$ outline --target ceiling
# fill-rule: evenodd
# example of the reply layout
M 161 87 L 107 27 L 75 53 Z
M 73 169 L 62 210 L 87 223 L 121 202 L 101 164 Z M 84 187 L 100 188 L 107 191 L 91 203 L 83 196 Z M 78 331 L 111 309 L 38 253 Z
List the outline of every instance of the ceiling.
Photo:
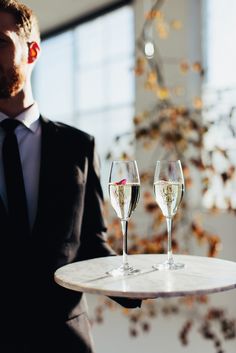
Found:
M 74 20 L 80 17 L 91 13 L 102 8 L 107 5 L 117 3 L 117 0 L 54 0 L 20 0 L 24 3 L 33 9 L 37 16 L 39 20 L 41 31 L 43 33 L 50 31 L 58 27 Z

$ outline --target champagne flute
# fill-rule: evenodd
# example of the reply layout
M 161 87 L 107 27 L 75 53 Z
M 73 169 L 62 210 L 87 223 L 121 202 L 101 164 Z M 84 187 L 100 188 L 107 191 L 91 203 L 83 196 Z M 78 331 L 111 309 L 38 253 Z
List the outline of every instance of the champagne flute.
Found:
M 163 263 L 154 265 L 155 268 L 160 269 L 166 269 L 173 270 L 180 269 L 184 267 L 184 263 L 175 263 L 172 252 L 172 236 L 171 232 L 172 226 L 172 220 L 177 211 L 179 205 L 183 197 L 184 191 L 185 190 L 183 173 L 181 164 L 181 160 L 173 161 L 159 160 L 156 164 L 155 174 L 154 179 L 154 190 L 156 201 L 166 219 L 167 227 L 168 238 L 167 253 L 167 260 Z
M 135 160 L 125 161 L 121 161 L 113 161 L 111 167 L 109 181 L 109 195 L 112 206 L 121 222 L 121 225 L 123 237 L 123 264 L 119 267 L 110 271 L 109 274 L 113 276 L 124 276 L 137 273 L 140 271 L 136 269 L 129 265 L 128 258 L 127 232 L 128 230 L 128 222 L 131 216 L 137 205 L 139 199 L 140 193 L 140 182 L 138 169 L 137 164 Z

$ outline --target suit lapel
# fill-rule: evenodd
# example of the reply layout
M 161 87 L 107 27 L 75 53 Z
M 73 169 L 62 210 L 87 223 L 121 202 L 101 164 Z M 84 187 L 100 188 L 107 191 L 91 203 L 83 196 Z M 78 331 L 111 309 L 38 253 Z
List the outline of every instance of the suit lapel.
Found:
M 41 115 L 40 120 L 42 128 L 41 148 L 40 171 L 39 181 L 38 200 L 38 204 L 36 217 L 34 225 L 32 232 L 36 230 L 42 219 L 45 207 L 50 196 L 51 189 L 50 184 L 51 179 L 53 175 L 53 169 L 56 162 L 57 156 L 57 128 L 55 124 L 45 118 L 44 119 Z

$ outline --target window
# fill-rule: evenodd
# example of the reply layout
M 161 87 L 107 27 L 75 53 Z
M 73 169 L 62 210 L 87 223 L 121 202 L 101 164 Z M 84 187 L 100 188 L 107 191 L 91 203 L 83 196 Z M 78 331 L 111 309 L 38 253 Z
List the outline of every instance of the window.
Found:
M 123 6 L 117 10 L 80 25 L 63 33 L 42 41 L 42 55 L 36 67 L 34 78 L 34 91 L 42 113 L 52 120 L 61 121 L 79 128 L 95 136 L 99 153 L 102 163 L 102 182 L 105 187 L 107 185 L 109 165 L 105 161 L 105 156 L 114 144 L 114 137 L 120 134 L 132 133 L 133 128 L 132 123 L 134 112 L 135 80 L 133 71 L 134 63 L 134 49 L 135 42 L 134 37 L 133 10 L 131 6 Z
M 205 137 L 205 149 L 208 154 L 208 159 L 213 167 L 213 171 L 209 170 L 208 177 L 211 182 L 211 186 L 205 196 L 204 202 L 207 207 L 217 206 L 218 208 L 225 209 L 229 207 L 236 208 L 236 176 L 234 175 L 232 167 L 236 167 L 236 156 L 235 152 L 236 146 L 236 77 L 235 70 L 236 54 L 235 37 L 234 33 L 236 4 L 235 0 L 228 0 L 225 3 L 220 0 L 207 0 L 204 6 L 204 17 L 205 21 L 204 32 L 204 47 L 206 74 L 203 97 L 207 108 L 204 117 L 209 126 L 209 130 Z

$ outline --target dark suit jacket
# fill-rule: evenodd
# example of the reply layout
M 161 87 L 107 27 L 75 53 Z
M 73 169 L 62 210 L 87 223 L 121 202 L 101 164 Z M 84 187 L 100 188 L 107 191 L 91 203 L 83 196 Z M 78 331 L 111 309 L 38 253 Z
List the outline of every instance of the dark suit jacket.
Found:
M 93 352 L 86 308 L 82 294 L 62 288 L 54 282 L 53 276 L 56 269 L 71 262 L 115 254 L 107 245 L 104 239 L 105 226 L 102 214 L 102 206 L 103 198 L 99 179 L 98 162 L 94 149 L 94 140 L 90 135 L 61 123 L 52 122 L 41 117 L 42 131 L 42 142 L 38 208 L 35 224 L 30 235 L 18 234 L 16 230 L 12 231 L 2 201 L 0 205 L 1 239 L 0 269 L 2 274 L 1 289 L 0 316 L 1 327 L 0 334 L 0 343 L 14 340 L 32 345 L 30 352 L 42 352 L 84 353 Z M 139 301 L 127 300 L 123 301 L 116 298 L 118 302 L 127 307 L 135 307 L 140 305 Z

